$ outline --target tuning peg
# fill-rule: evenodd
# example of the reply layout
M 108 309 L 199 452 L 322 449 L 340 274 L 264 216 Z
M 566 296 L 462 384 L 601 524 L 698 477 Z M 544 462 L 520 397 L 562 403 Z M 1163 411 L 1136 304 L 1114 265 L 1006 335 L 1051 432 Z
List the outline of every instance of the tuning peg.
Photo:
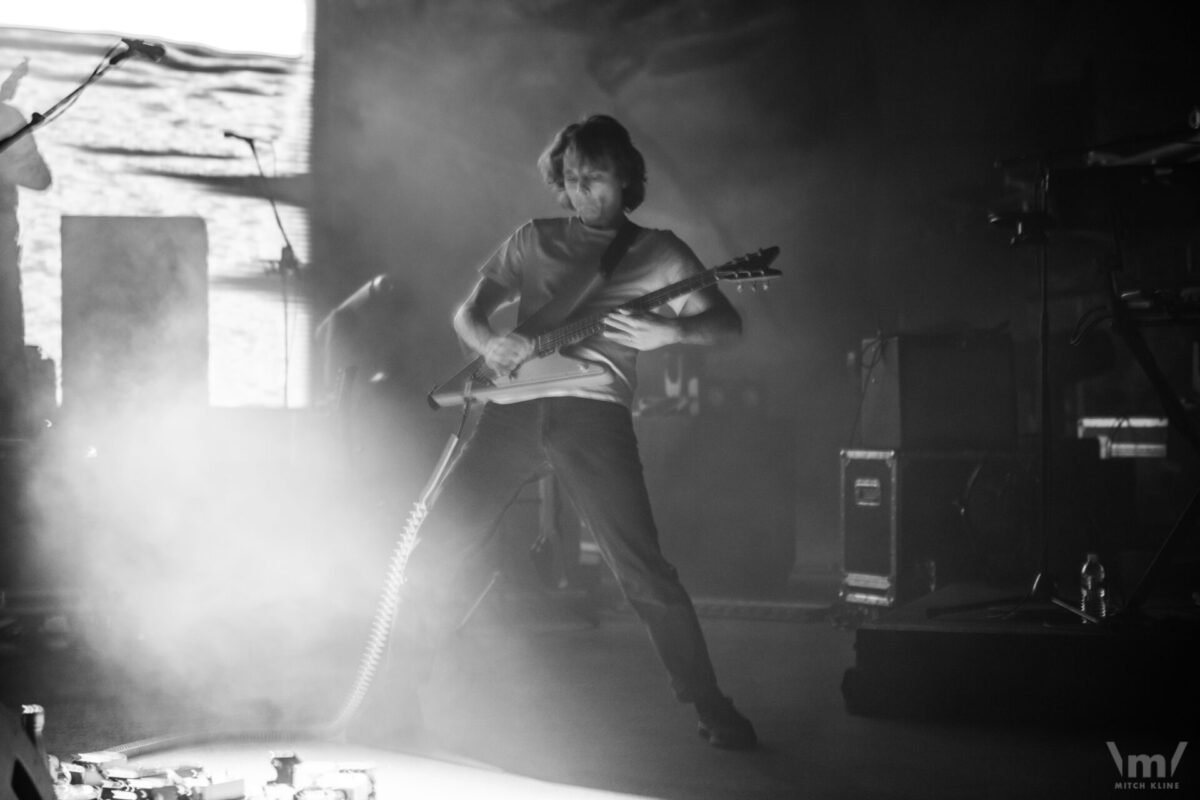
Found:
M 743 288 L 744 284 L 738 283 L 736 289 L 737 287 L 737 291 L 739 294 L 743 293 Z

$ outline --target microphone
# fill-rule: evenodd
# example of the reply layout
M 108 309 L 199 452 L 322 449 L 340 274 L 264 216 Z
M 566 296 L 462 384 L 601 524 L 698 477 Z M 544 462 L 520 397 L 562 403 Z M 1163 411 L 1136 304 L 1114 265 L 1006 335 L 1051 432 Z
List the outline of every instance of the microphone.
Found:
M 166 54 L 166 50 L 163 45 L 138 39 L 128 38 L 123 38 L 120 40 L 127 46 L 128 50 L 114 61 L 133 54 L 138 54 L 156 63 L 162 60 Z
M 243 135 L 230 130 L 224 130 L 223 134 L 225 138 L 231 138 L 243 141 L 252 146 L 258 141 L 253 137 Z

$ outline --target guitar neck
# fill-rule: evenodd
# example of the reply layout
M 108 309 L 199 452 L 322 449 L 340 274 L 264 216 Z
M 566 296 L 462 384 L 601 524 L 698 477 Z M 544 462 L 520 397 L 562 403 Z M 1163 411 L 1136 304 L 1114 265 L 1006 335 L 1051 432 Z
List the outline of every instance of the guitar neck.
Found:
M 556 351 L 561 348 L 602 332 L 604 327 L 603 319 L 616 310 L 625 310 L 635 312 L 644 312 L 652 310 L 678 297 L 689 294 L 718 282 L 717 267 L 630 301 L 613 309 L 589 315 L 537 336 L 535 340 L 535 355 L 540 357 Z

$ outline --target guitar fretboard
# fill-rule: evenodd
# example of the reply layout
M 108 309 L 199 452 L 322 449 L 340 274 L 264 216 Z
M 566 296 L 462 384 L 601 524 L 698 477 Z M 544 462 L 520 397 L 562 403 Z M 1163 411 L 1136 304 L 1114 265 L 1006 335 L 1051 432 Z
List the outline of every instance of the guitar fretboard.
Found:
M 640 312 L 650 311 L 678 297 L 718 283 L 717 268 L 713 268 L 694 276 L 628 302 L 616 308 L 587 316 L 540 335 L 535 340 L 535 356 L 542 357 L 561 348 L 602 332 L 605 317 L 617 310 Z

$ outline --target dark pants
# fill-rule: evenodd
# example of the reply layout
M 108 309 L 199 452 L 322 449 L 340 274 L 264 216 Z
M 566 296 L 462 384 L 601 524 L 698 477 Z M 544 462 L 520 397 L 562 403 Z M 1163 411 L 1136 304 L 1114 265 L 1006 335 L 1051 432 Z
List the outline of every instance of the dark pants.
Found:
M 409 563 L 406 597 L 410 602 L 399 613 L 421 617 L 422 638 L 427 641 L 449 631 L 456 621 L 455 577 L 470 554 L 482 546 L 496 530 L 497 521 L 523 485 L 552 469 L 581 517 L 586 521 L 628 601 L 645 625 L 679 700 L 686 703 L 714 696 L 718 688 L 707 648 L 693 605 L 674 568 L 660 552 L 629 410 L 616 403 L 573 398 L 548 398 L 507 405 L 488 404 L 476 428 L 446 480 L 420 533 L 420 541 Z

